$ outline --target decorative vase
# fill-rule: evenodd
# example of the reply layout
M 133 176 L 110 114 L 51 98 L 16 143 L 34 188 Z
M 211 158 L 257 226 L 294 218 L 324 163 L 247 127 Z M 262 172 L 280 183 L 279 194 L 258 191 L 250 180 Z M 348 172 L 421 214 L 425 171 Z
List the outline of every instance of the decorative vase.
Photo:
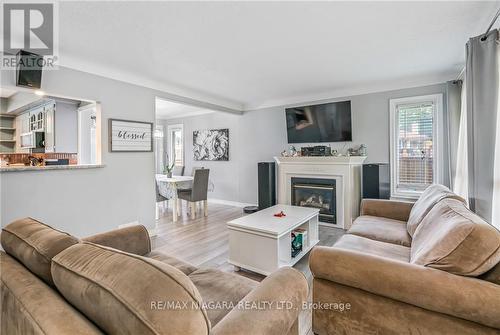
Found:
M 167 172 L 166 176 L 167 174 L 167 178 L 172 178 L 172 172 Z

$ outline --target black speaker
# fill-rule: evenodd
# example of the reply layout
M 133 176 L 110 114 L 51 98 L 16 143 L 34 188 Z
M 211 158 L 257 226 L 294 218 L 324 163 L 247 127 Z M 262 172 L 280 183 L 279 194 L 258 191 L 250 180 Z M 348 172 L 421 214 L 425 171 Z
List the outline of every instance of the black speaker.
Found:
M 260 210 L 276 205 L 275 171 L 275 162 L 258 162 L 258 206 Z
M 389 164 L 379 163 L 381 164 L 367 164 L 363 165 L 363 198 L 382 199 L 390 199 L 390 169 Z

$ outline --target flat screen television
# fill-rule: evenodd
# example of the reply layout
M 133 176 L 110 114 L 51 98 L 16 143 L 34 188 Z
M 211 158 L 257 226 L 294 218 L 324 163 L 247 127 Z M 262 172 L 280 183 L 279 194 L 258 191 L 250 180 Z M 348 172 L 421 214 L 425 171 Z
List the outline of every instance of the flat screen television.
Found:
M 22 50 L 20 50 L 17 55 L 16 82 L 16 86 L 27 87 L 37 89 L 41 88 L 42 73 L 43 63 L 43 56 Z
M 337 102 L 299 107 L 289 108 L 285 109 L 287 128 L 288 143 L 304 143 L 335 142 L 352 141 L 351 114 L 351 101 L 343 101 Z

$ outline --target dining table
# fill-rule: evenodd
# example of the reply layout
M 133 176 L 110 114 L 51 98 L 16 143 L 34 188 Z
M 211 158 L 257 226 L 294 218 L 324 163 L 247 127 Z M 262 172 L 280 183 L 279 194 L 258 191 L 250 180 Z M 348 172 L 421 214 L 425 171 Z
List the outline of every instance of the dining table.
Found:
M 156 174 L 156 179 L 158 186 L 160 194 L 167 199 L 172 201 L 173 218 L 173 222 L 176 222 L 180 213 L 178 206 L 178 199 L 177 190 L 180 188 L 187 188 L 191 185 L 189 184 L 195 179 L 191 176 L 178 176 L 174 175 L 170 177 L 166 175 L 162 174 Z

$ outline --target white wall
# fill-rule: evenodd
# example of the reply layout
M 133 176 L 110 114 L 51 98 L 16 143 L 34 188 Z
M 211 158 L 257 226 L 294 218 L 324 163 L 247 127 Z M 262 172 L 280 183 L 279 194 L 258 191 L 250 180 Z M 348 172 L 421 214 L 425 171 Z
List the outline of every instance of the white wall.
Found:
M 211 178 L 215 184 L 215 192 L 208 196 L 214 198 L 245 203 L 257 204 L 257 163 L 263 161 L 273 161 L 273 157 L 279 155 L 281 151 L 288 149 L 284 108 L 288 106 L 281 106 L 247 112 L 242 115 L 234 115 L 223 113 L 216 113 L 185 118 L 159 121 L 166 125 L 178 123 L 184 123 L 186 147 L 186 172 L 190 172 L 193 165 L 204 166 L 211 169 Z M 367 144 L 368 157 L 365 163 L 389 163 L 389 99 L 439 93 L 445 94 L 446 84 L 438 84 L 429 86 L 377 93 L 332 99 L 312 102 L 318 103 L 347 100 L 351 100 L 352 112 L 352 142 L 330 143 L 333 149 L 341 150 L 345 152 L 349 147 L 361 144 Z M 218 128 L 230 128 L 230 162 L 194 162 L 192 151 L 192 131 L 199 129 L 215 129 Z M 297 149 L 302 146 L 318 144 L 296 144 Z
M 42 97 L 28 92 L 18 92 L 13 95 L 9 97 L 7 101 L 6 112 L 9 113 L 26 106 L 31 104 L 40 102 L 42 99 Z
M 121 224 L 138 221 L 150 228 L 154 227 L 155 205 L 154 170 L 154 156 L 152 152 L 140 153 L 109 153 L 108 148 L 108 118 L 115 118 L 154 122 L 155 95 L 168 99 L 173 97 L 166 93 L 109 79 L 62 67 L 58 70 L 44 72 L 42 87 L 47 94 L 66 97 L 100 101 L 102 110 L 102 161 L 106 166 L 100 169 L 5 172 L 0 173 L 0 222 L 3 226 L 18 218 L 31 216 L 57 228 L 67 231 L 79 237 L 116 228 Z M 15 86 L 15 72 L 1 71 L 1 87 Z
M 0 97 L 0 112 L 1 114 L 6 113 L 7 113 L 8 100 L 9 99 Z

